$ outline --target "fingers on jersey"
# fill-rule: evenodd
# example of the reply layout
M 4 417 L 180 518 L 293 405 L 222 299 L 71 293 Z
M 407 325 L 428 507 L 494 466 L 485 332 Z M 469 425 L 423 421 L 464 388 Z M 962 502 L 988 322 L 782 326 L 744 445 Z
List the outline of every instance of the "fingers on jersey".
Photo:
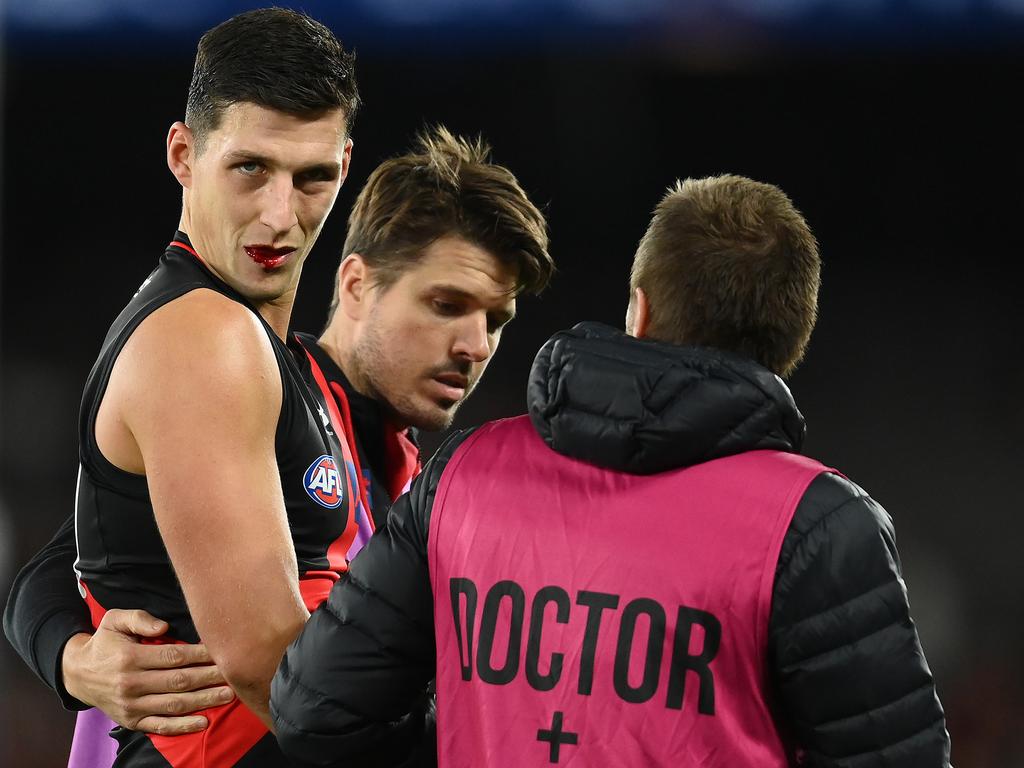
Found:
M 160 693 L 143 696 L 134 701 L 134 709 L 141 714 L 134 727 L 135 730 L 167 736 L 201 731 L 208 726 L 208 720 L 199 713 L 205 710 L 228 703 L 234 699 L 234 692 L 228 686 L 220 686 L 195 689 L 197 679 L 186 675 L 193 670 L 177 670 L 187 676 L 171 682 L 171 687 L 176 685 L 189 686 L 189 691 L 178 693 Z
M 175 644 L 171 645 L 140 645 L 137 650 L 139 657 L 139 666 L 146 669 L 172 670 L 183 667 L 192 667 L 198 665 L 209 665 L 211 681 L 206 683 L 204 687 L 225 682 L 219 671 L 213 664 L 212 658 L 206 646 L 202 644 Z M 189 689 L 163 688 L 168 691 Z
M 99 628 L 119 632 L 123 634 L 154 638 L 158 637 L 166 633 L 169 627 L 167 623 L 142 610 L 111 609 L 106 612 L 101 620 Z M 171 666 L 180 666 L 178 663 Z

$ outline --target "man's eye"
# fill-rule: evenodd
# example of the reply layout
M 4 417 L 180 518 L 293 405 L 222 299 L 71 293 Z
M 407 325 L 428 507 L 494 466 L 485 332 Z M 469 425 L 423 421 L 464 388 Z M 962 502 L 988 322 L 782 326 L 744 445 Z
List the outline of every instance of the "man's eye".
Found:
M 312 183 L 329 182 L 334 181 L 335 176 L 327 170 L 318 169 L 306 172 L 301 175 L 299 179 L 299 183 Z
M 458 314 L 460 310 L 460 306 L 454 303 L 435 299 L 433 302 L 433 307 L 438 314 L 449 316 Z
M 243 173 L 247 175 L 256 175 L 261 171 L 262 167 L 258 162 L 252 161 L 238 164 L 236 167 Z

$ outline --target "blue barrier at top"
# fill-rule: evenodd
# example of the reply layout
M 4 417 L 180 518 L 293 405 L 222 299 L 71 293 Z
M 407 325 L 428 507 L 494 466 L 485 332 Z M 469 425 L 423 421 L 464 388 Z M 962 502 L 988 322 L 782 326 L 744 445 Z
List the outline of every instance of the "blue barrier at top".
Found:
M 356 46 L 380 49 L 458 45 L 507 51 L 551 44 L 626 44 L 640 40 L 710 40 L 737 45 L 787 39 L 822 44 L 973 42 L 1024 38 L 1024 0 L 307 0 L 301 3 L 268 0 L 265 4 L 294 5 L 319 18 Z M 236 13 L 265 3 L 225 0 L 7 0 L 3 15 L 7 45 L 24 52 L 43 50 L 51 54 L 65 47 L 116 47 L 133 52 L 189 48 L 203 30 Z

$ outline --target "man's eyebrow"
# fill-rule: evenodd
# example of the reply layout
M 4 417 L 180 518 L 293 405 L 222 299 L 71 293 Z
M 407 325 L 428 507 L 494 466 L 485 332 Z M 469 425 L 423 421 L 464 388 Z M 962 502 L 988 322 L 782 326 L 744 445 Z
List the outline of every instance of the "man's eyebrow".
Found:
M 472 293 L 453 285 L 445 284 L 434 284 L 429 286 L 430 290 L 436 292 L 446 294 L 454 298 L 460 298 L 470 300 L 475 298 Z
M 472 293 L 453 285 L 443 284 L 436 284 L 429 287 L 431 291 L 444 294 L 450 297 L 462 299 L 468 301 L 477 301 L 477 297 Z M 509 310 L 505 308 L 500 308 L 489 311 L 493 316 L 504 324 L 512 320 L 516 315 L 515 309 Z
M 316 174 L 320 174 L 331 177 L 337 177 L 341 171 L 341 164 L 337 162 L 327 162 L 325 163 L 315 163 L 311 165 L 302 167 L 296 171 L 296 175 Z
M 232 150 L 225 154 L 225 159 L 228 163 L 247 162 L 256 162 L 265 165 L 270 165 L 272 161 L 268 158 L 257 153 L 244 150 Z

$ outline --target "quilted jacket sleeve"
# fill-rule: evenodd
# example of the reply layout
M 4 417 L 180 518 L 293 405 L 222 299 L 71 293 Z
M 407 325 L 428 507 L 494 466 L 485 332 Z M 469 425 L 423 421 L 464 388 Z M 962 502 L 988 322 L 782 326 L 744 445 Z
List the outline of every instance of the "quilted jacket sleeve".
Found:
M 74 533 L 74 519 L 70 516 L 59 529 L 51 541 L 28 562 L 15 579 L 3 617 L 4 631 L 9 641 L 24 661 L 43 682 L 56 692 L 66 709 L 81 710 L 88 707 L 68 694 L 64 687 L 61 674 L 61 663 L 64 646 L 74 634 L 93 631 L 87 607 L 79 594 L 73 567 L 77 554 Z
M 887 512 L 855 484 L 830 473 L 815 478 L 799 505 L 784 542 L 777 569 L 770 626 L 769 655 L 783 717 L 797 750 L 799 765 L 815 768 L 944 768 L 949 765 L 949 742 L 943 710 L 911 616 L 891 521 Z
M 433 601 L 427 561 L 427 537 L 434 494 L 446 463 L 467 432 L 449 439 L 391 510 L 386 527 L 379 529 L 285 653 L 272 683 L 270 710 L 279 744 L 291 761 L 302 766 L 391 766 L 401 764 L 423 743 L 433 700 L 423 694 L 435 674 L 435 643 L 433 625 Z

